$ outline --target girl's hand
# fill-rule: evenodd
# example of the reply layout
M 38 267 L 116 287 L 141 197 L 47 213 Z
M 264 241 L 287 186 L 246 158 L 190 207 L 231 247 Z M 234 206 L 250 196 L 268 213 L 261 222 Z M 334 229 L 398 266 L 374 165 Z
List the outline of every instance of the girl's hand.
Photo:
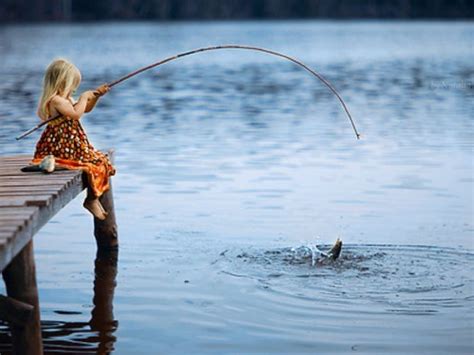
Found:
M 100 86 L 94 91 L 94 94 L 98 97 L 102 96 L 108 92 L 109 90 L 110 92 L 110 87 L 106 84 L 104 84 Z
M 94 92 L 94 91 L 89 90 L 84 92 L 80 95 L 80 98 L 85 98 L 83 99 L 89 100 L 94 99 L 96 96 Z

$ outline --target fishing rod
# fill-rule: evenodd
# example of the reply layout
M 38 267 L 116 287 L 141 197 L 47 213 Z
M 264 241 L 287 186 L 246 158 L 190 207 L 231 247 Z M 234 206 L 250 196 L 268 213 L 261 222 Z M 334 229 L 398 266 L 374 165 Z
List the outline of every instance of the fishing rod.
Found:
M 240 49 L 258 51 L 277 56 L 288 60 L 300 66 L 313 75 L 327 86 L 334 94 L 338 99 L 343 107 L 345 112 L 348 117 L 357 139 L 360 139 L 360 135 L 356 127 L 353 119 L 343 99 L 334 87 L 321 75 L 300 61 L 289 56 L 275 51 L 258 47 L 243 45 L 219 45 L 217 46 L 205 47 L 181 53 L 175 55 L 136 70 L 106 85 L 111 88 L 143 72 L 180 58 L 190 55 L 202 52 L 224 49 Z M 50 122 L 63 116 L 64 115 L 59 114 L 44 121 L 17 137 L 16 140 L 19 140 L 29 135 Z

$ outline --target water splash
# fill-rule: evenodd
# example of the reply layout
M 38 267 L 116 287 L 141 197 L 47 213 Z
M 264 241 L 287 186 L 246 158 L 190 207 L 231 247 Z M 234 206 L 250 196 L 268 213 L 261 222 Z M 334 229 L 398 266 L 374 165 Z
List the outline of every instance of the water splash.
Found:
M 474 260 L 474 254 L 463 250 L 425 246 L 383 245 L 345 245 L 343 254 L 336 260 L 324 257 L 325 253 L 320 250 L 330 247 L 309 244 L 296 247 L 290 247 L 262 250 L 248 250 L 234 254 L 228 250 L 221 259 L 221 265 L 228 274 L 237 274 L 241 277 L 254 278 L 266 284 L 272 281 L 274 275 L 279 274 L 279 288 L 290 294 L 305 294 L 309 297 L 314 297 L 314 291 L 324 292 L 333 296 L 339 296 L 343 290 L 345 297 L 367 299 L 385 303 L 388 309 L 395 312 L 394 304 L 399 305 L 403 311 L 413 306 L 419 312 L 419 306 L 427 302 L 435 308 L 443 307 L 447 304 L 461 306 L 466 304 L 473 296 L 474 277 L 469 271 Z M 319 281 L 302 281 L 315 278 Z M 407 302 L 401 304 L 401 299 Z
M 329 256 L 320 250 L 317 245 L 309 244 L 289 249 L 294 253 L 291 257 L 294 263 L 306 263 L 307 259 L 311 259 L 311 265 L 314 266 L 318 263 L 320 263 Z

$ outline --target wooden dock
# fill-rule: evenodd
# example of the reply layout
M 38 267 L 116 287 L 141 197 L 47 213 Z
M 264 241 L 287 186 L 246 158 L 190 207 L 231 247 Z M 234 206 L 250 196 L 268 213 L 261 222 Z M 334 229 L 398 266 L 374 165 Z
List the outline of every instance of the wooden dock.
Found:
M 9 322 L 12 334 L 14 354 L 42 354 L 43 350 L 41 337 L 40 312 L 36 279 L 33 245 L 33 236 L 60 210 L 86 188 L 86 181 L 82 172 L 78 170 L 56 171 L 50 174 L 45 174 L 41 172 L 32 172 L 24 173 L 20 169 L 29 164 L 32 156 L 15 156 L 11 157 L 0 157 L 0 267 L 6 286 L 7 296 L 0 295 L 0 319 Z M 110 189 L 100 199 L 104 207 L 110 213 L 104 222 L 94 218 L 94 232 L 99 250 L 116 250 L 118 246 L 117 232 L 113 202 L 112 190 Z

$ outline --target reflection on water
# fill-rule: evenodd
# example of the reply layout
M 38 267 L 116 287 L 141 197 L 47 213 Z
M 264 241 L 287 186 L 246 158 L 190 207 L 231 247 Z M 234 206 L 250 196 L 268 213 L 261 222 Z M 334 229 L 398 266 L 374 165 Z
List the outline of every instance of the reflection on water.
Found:
M 91 313 L 92 317 L 89 322 L 90 327 L 92 331 L 98 332 L 98 353 L 107 353 L 114 350 L 114 343 L 116 339 L 113 334 L 116 330 L 118 326 L 118 321 L 114 319 L 113 306 L 113 300 L 116 284 L 118 251 L 110 251 L 104 252 L 98 251 L 95 263 L 94 298 L 93 301 L 94 307 Z
M 113 352 L 116 339 L 114 334 L 118 326 L 118 321 L 114 319 L 113 306 L 113 300 L 116 283 L 118 251 L 97 252 L 94 273 L 95 271 L 93 307 L 91 314 L 91 318 L 89 322 L 75 322 L 55 321 L 41 320 L 42 332 L 45 353 L 54 353 L 107 354 Z M 5 346 L 11 342 L 9 331 L 6 324 L 0 328 L 0 353 L 5 354 L 12 352 L 10 346 Z M 62 315 L 79 315 L 82 313 L 71 311 L 55 310 L 54 313 Z
M 34 116 L 44 68 L 55 55 L 71 58 L 82 70 L 84 90 L 115 79 L 136 68 L 181 51 L 218 43 L 240 43 L 266 47 L 297 57 L 331 81 L 345 99 L 364 137 L 357 142 L 338 102 L 326 88 L 293 64 L 257 53 L 224 51 L 193 56 L 166 65 L 114 88 L 83 121 L 92 142 L 99 148 L 115 147 L 118 173 L 113 182 L 121 246 L 119 266 L 100 258 L 95 276 L 90 265 L 95 255 L 91 221 L 78 199 L 69 205 L 35 237 L 40 298 L 46 344 L 90 352 L 102 348 L 125 354 L 151 348 L 162 353 L 288 352 L 389 352 L 466 353 L 472 346 L 472 268 L 473 230 L 473 76 L 472 56 L 474 25 L 468 22 L 279 22 L 254 23 L 131 23 L 0 26 L 0 96 L 0 154 L 32 153 L 37 135 L 17 143 L 13 138 L 36 123 Z M 291 247 L 332 242 L 339 235 L 347 246 L 339 263 L 320 269 L 309 268 L 306 258 L 289 264 Z M 3 331 L 1 344 L 8 344 L 8 335 Z M 89 315 L 96 301 L 92 322 Z

